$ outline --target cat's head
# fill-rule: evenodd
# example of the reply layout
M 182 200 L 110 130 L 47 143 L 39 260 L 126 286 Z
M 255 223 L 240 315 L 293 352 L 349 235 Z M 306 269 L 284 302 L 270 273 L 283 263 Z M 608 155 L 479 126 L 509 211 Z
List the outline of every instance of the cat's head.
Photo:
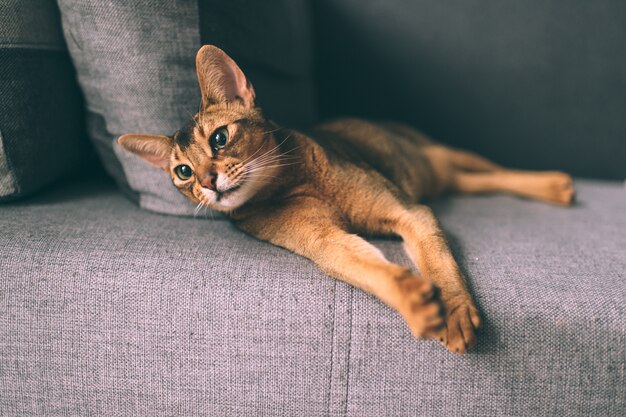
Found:
M 202 98 L 201 109 L 187 125 L 171 136 L 144 134 L 126 134 L 117 139 L 122 147 L 169 173 L 175 186 L 192 201 L 220 211 L 231 211 L 248 201 L 262 190 L 276 174 L 278 153 L 278 144 L 271 125 L 263 117 L 259 108 L 254 105 L 255 93 L 252 86 L 236 63 L 224 52 L 215 46 L 204 45 L 196 55 L 196 67 Z

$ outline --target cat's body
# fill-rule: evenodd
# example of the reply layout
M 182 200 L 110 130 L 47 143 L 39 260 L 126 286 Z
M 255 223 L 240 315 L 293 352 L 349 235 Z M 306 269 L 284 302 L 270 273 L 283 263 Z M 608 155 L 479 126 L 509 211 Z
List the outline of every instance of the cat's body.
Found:
M 249 234 L 310 258 L 328 273 L 375 295 L 403 316 L 412 332 L 418 337 L 435 337 L 450 350 L 462 353 L 476 342 L 475 330 L 481 325 L 479 315 L 432 211 L 418 202 L 423 199 L 435 197 L 445 191 L 476 192 L 508 192 L 559 204 L 570 204 L 573 194 L 570 177 L 558 172 L 537 173 L 506 170 L 476 155 L 437 144 L 410 127 L 392 123 L 379 124 L 353 119 L 338 120 L 321 125 L 306 133 L 279 128 L 265 119 L 254 105 L 254 90 L 234 62 L 219 49 L 205 45 L 197 55 L 199 81 L 203 95 L 203 107 L 194 120 L 194 124 L 170 137 L 151 135 L 126 135 L 120 138 L 121 145 L 170 173 L 175 185 L 193 201 L 226 212 L 237 226 Z M 421 275 L 386 260 L 383 254 L 357 234 L 398 235 L 404 240 L 406 252 L 419 268 Z

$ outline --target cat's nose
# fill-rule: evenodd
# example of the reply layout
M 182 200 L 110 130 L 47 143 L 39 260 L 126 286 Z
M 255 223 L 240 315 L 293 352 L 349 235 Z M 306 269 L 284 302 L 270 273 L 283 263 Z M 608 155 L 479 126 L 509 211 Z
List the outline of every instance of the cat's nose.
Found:
M 201 184 L 202 187 L 209 189 L 216 192 L 216 188 L 217 174 L 209 173 L 202 179 Z

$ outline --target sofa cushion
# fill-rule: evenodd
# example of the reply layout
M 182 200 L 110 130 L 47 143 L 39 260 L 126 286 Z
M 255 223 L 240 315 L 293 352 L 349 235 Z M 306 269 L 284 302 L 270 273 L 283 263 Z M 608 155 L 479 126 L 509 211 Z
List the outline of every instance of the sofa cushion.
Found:
M 192 214 L 194 206 L 176 190 L 167 174 L 120 148 L 115 140 L 124 133 L 146 133 L 171 134 L 190 120 L 200 104 L 200 95 L 195 72 L 195 55 L 202 43 L 212 43 L 225 48 L 240 64 L 255 87 L 261 106 L 280 123 L 297 124 L 311 121 L 313 112 L 306 8 L 301 7 L 305 0 L 290 1 L 276 0 L 268 4 L 231 1 L 223 4 L 206 0 L 185 0 L 173 2 L 166 0 L 129 2 L 124 0 L 98 1 L 59 0 L 65 36 L 86 98 L 89 133 L 108 171 L 127 194 L 144 208 L 171 214 Z M 250 26 L 250 21 L 263 21 L 262 25 Z
M 36 191 L 70 172 L 76 172 L 82 161 L 88 158 L 88 141 L 84 134 L 82 102 L 72 65 L 63 40 L 58 9 L 54 3 L 46 0 L 11 0 L 0 3 L 0 201 L 18 198 Z
M 157 215 L 137 209 L 108 184 L 86 182 L 26 202 L 14 202 L 0 210 L 0 368 L 0 415 L 72 415 L 365 416 L 464 415 L 497 416 L 621 416 L 626 406 L 625 365 L 626 234 L 626 193 L 621 183 L 578 181 L 579 203 L 568 210 L 510 197 L 452 197 L 433 204 L 470 284 L 485 321 L 477 347 L 465 356 L 450 354 L 433 341 L 414 340 L 399 317 L 375 298 L 322 274 L 310 261 L 242 234 L 224 220 L 207 222 L 202 212 L 197 219 Z M 399 241 L 378 239 L 376 243 L 391 260 L 407 262 Z

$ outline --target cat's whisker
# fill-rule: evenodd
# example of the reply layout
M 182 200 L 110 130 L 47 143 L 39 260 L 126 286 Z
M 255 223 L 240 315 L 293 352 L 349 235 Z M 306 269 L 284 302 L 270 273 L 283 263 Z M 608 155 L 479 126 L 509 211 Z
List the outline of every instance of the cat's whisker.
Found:
M 203 200 L 200 200 L 200 201 L 196 207 L 194 211 L 194 219 L 198 215 L 200 210 L 201 210 L 203 204 Z
M 241 162 L 243 164 L 250 159 L 256 155 L 262 148 L 262 144 L 256 151 L 245 160 Z M 283 128 L 279 128 L 273 131 L 263 132 L 263 135 L 282 129 Z M 284 140 L 283 140 L 277 147 L 281 145 L 284 141 Z M 290 136 L 289 134 L 285 140 Z M 262 157 L 263 155 L 259 156 Z M 274 149 L 276 149 L 275 147 Z M 266 153 L 267 155 L 267 152 Z
M 257 171 L 262 170 L 269 168 L 275 168 L 292 165 L 299 165 L 303 163 L 301 162 L 297 162 L 295 163 L 290 163 L 274 165 L 264 165 L 247 171 L 248 173 L 252 173 Z
M 270 178 L 274 179 L 278 179 L 282 177 L 278 176 L 270 175 L 259 174 L 255 174 L 257 175 L 254 175 L 248 179 L 245 180 L 245 182 L 259 182 L 264 179 Z
M 302 164 L 299 162 L 293 162 L 295 163 L 277 164 L 269 164 L 251 168 L 246 171 L 246 174 L 253 174 L 259 172 L 263 172 L 267 170 L 267 169 L 278 168 L 291 165 L 295 165 Z
M 242 164 L 244 164 L 253 157 L 262 149 L 262 144 L 255 152 L 243 161 L 239 162 Z
M 250 160 L 252 158 L 262 149 L 262 144 L 254 153 L 244 160 L 240 162 L 241 164 L 245 166 L 246 164 L 247 163 L 253 162 L 258 159 L 263 157 L 263 156 L 267 154 L 267 152 L 254 159 L 251 161 Z
M 262 158 L 264 159 L 259 158 L 246 164 L 246 168 L 264 165 L 269 163 L 273 163 L 284 160 L 288 162 L 291 161 L 300 159 L 300 156 L 279 154 L 280 155 L 275 155 L 271 157 Z
M 303 163 L 301 162 L 293 162 L 289 163 L 271 163 L 257 166 L 247 170 L 248 173 L 253 172 L 255 172 L 262 169 L 269 168 L 286 166 L 295 165 L 299 165 Z
M 292 158 L 297 156 L 295 155 L 291 155 L 290 153 L 300 147 L 296 147 L 282 153 L 275 154 L 265 154 L 256 158 L 254 161 L 261 161 L 270 158 L 290 157 Z
M 293 148 L 285 152 L 277 154 L 272 154 L 270 155 L 266 154 L 257 158 L 253 161 L 249 162 L 250 163 L 256 163 L 263 162 L 270 159 L 291 158 L 298 158 L 298 156 L 294 155 L 290 155 L 291 152 L 299 148 L 300 146 Z
M 278 157 L 263 159 L 265 160 L 257 160 L 253 161 L 246 165 L 246 168 L 251 168 L 277 162 L 279 161 L 292 162 L 300 159 L 299 157 L 291 156 L 284 157 L 280 156 L 276 156 Z
M 209 220 L 208 219 L 207 213 L 210 213 L 211 215 L 212 220 L 214 220 L 214 218 L 213 209 L 209 210 L 209 206 L 207 205 L 206 205 L 205 206 L 204 214 L 205 220 Z
M 279 143 L 273 148 L 257 158 L 257 159 L 262 158 L 270 153 L 274 151 L 278 148 L 292 136 L 292 132 Z M 249 157 L 246 161 L 250 159 Z
M 247 163 L 244 167 L 246 170 L 254 168 L 284 160 L 287 161 L 291 161 L 299 159 L 299 156 L 293 155 L 288 155 L 288 153 L 300 147 L 301 146 L 294 148 L 281 154 L 276 154 L 267 156 L 263 156 L 259 157 L 254 160 Z
M 263 174 L 255 174 L 254 177 L 268 177 L 277 178 L 281 178 L 281 176 L 279 175 Z
M 279 127 L 275 129 L 269 131 L 263 132 L 261 133 L 265 135 L 266 134 L 273 133 L 282 129 L 283 129 L 283 127 Z

